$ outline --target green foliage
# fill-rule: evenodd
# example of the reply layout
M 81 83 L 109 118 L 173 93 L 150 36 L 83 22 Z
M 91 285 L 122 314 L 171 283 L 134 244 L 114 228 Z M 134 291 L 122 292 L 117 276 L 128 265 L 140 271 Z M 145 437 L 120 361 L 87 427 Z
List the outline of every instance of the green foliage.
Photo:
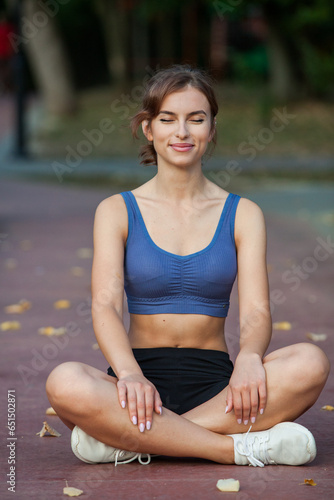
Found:
M 263 45 L 259 45 L 246 52 L 232 52 L 230 56 L 232 73 L 232 76 L 235 80 L 244 82 L 247 85 L 251 84 L 252 85 L 264 81 L 268 73 L 268 62 L 266 49 Z

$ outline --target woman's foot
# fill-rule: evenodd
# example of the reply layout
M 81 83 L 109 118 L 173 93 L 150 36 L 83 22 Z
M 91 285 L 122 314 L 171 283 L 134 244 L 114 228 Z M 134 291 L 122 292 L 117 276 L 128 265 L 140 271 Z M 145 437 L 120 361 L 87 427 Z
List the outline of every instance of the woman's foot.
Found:
M 143 462 L 142 455 L 144 454 L 121 450 L 114 448 L 103 443 L 90 436 L 77 426 L 75 426 L 72 432 L 71 439 L 71 444 L 72 450 L 76 457 L 85 462 L 90 464 L 115 462 L 115 466 L 119 463 L 128 463 L 137 459 L 142 465 L 146 465 L 150 463 L 151 459 L 150 455 L 147 453 L 147 460 Z
M 284 422 L 276 425 L 270 429 L 258 432 L 250 432 L 251 427 L 247 433 L 230 435 L 234 441 L 235 464 L 240 465 L 250 465 L 263 467 L 265 465 L 301 465 L 313 461 L 316 455 L 316 444 L 313 436 L 309 430 L 299 424 L 291 422 Z

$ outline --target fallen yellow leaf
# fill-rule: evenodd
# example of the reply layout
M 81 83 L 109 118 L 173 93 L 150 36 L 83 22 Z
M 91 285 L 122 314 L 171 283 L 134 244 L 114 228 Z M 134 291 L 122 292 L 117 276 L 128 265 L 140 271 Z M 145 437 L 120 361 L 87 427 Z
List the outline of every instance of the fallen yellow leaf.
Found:
M 304 484 L 310 485 L 312 486 L 316 486 L 317 483 L 314 482 L 313 479 L 304 479 Z
M 54 437 L 58 437 L 62 435 L 61 434 L 53 428 L 45 421 L 43 422 L 43 426 L 40 432 L 39 432 L 35 434 L 41 436 L 39 437 L 44 437 L 46 433 L 47 433 Z
M 306 337 L 315 342 L 324 341 L 327 339 L 327 335 L 325 334 L 319 334 L 308 332 L 306 335 Z
M 4 264 L 6 269 L 11 270 L 16 268 L 18 264 L 17 260 L 13 258 L 9 258 L 5 260 Z
M 20 314 L 24 312 L 25 311 L 30 309 L 32 304 L 28 301 L 24 299 L 23 299 L 16 304 L 13 304 L 5 307 L 4 309 L 6 313 L 11 314 L 16 314 L 14 313 Z
M 32 245 L 33 246 L 31 241 L 29 240 L 24 240 L 20 241 L 20 247 L 23 251 L 27 251 L 32 249 Z
M 292 326 L 290 322 L 284 321 L 280 322 L 277 322 L 273 323 L 273 328 L 277 330 L 291 330 Z
M 321 410 L 329 411 L 333 411 L 334 410 L 334 406 L 328 405 L 326 405 L 322 407 Z
M 38 332 L 43 335 L 50 336 L 57 336 L 65 334 L 67 331 L 65 327 L 54 328 L 54 327 L 49 326 L 47 327 L 43 327 L 39 328 Z
M 94 257 L 93 256 L 93 249 L 91 248 L 79 248 L 76 253 L 78 258 L 86 259 Z
M 14 330 L 18 330 L 22 327 L 21 326 L 20 322 L 16 321 L 7 321 L 1 323 L 0 327 L 2 331 Z
M 76 488 L 68 486 L 68 482 L 66 480 L 66 487 L 63 488 L 63 494 L 67 495 L 71 497 L 80 496 L 83 492 L 84 491 Z
M 216 486 L 220 491 L 231 492 L 236 492 L 240 490 L 240 484 L 239 480 L 236 480 L 231 478 L 229 479 L 222 479 L 218 480 Z
M 56 411 L 51 407 L 50 407 L 46 409 L 46 415 L 57 415 Z
M 85 274 L 85 270 L 81 267 L 77 266 L 71 268 L 71 274 L 77 277 L 80 277 L 84 275 Z
M 71 306 L 71 302 L 68 300 L 64 300 L 65 299 L 61 300 L 55 301 L 53 305 L 55 309 L 67 309 Z

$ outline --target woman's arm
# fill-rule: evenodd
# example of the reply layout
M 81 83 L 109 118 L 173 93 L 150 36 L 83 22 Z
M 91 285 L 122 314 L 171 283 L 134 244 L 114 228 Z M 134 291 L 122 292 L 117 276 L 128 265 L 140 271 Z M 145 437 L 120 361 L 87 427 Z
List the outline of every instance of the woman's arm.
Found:
M 92 271 L 92 308 L 93 326 L 97 340 L 102 352 L 117 376 L 118 380 L 117 384 L 120 404 L 124 408 L 128 402 L 130 420 L 139 424 L 141 431 L 140 423 L 149 428 L 152 421 L 153 410 L 160 414 L 162 404 L 158 393 L 153 385 L 144 377 L 140 368 L 133 355 L 132 349 L 123 322 L 124 274 L 124 248 L 127 235 L 127 211 L 121 195 L 115 195 L 101 202 L 96 211 L 94 226 L 94 255 Z
M 247 424 L 250 419 L 253 424 L 258 413 L 263 413 L 267 400 L 265 371 L 263 367 L 262 359 L 270 341 L 272 324 L 271 320 L 268 281 L 266 259 L 266 231 L 264 218 L 261 209 L 252 201 L 241 198 L 237 211 L 235 229 L 235 238 L 237 250 L 238 268 L 238 283 L 240 326 L 240 351 L 237 357 L 228 389 L 227 404 L 227 413 L 233 409 L 239 423 L 243 422 Z

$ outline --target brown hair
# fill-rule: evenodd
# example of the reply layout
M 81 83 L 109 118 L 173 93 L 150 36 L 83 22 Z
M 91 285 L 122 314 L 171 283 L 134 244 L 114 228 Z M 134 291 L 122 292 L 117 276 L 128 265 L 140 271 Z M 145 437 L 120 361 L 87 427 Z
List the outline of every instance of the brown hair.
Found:
M 188 86 L 188 85 L 202 92 L 206 97 L 209 103 L 211 112 L 211 131 L 214 127 L 215 121 L 215 117 L 218 111 L 218 106 L 213 87 L 213 82 L 209 75 L 203 71 L 188 65 L 173 65 L 172 67 L 158 71 L 148 82 L 143 98 L 142 107 L 131 119 L 131 125 L 132 135 L 138 139 L 137 131 L 139 127 L 144 120 L 148 120 L 149 124 L 158 115 L 164 98 L 170 94 L 181 90 Z M 150 140 L 147 144 L 141 147 L 139 155 L 141 159 L 141 164 L 148 165 L 157 165 L 157 155 L 153 144 Z M 216 145 L 216 131 L 212 141 Z

